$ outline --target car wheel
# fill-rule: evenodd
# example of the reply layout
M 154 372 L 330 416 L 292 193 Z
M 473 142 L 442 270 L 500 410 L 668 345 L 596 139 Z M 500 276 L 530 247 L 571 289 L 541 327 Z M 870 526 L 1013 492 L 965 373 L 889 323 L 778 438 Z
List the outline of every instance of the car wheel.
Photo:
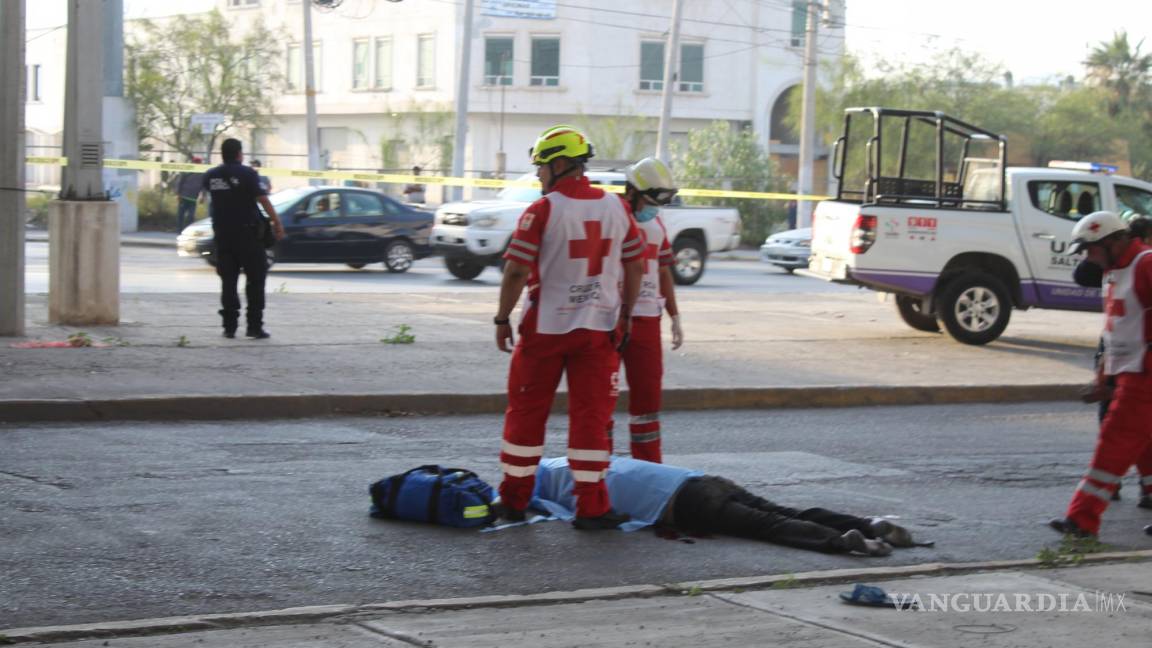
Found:
M 674 282 L 679 285 L 691 285 L 697 282 L 703 274 L 706 258 L 706 250 L 703 243 L 696 238 L 678 238 L 674 245 L 674 263 L 672 267 L 672 271 Z
M 392 241 L 388 244 L 385 250 L 385 255 L 384 264 L 388 271 L 392 273 L 402 273 L 408 271 L 413 265 L 415 258 L 415 252 L 411 244 L 405 240 L 400 239 Z
M 897 295 L 895 299 L 898 312 L 902 320 L 913 329 L 926 332 L 940 332 L 940 326 L 934 313 L 924 311 L 924 300 L 920 298 L 906 295 Z
M 354 270 L 358 270 L 363 269 L 367 265 L 364 263 L 357 262 L 353 263 L 347 263 L 346 265 Z
M 1011 313 L 1012 305 L 1007 291 L 999 280 L 985 273 L 973 272 L 959 277 L 946 285 L 939 297 L 937 309 L 938 318 L 950 335 L 959 342 L 972 345 L 983 345 L 997 339 L 1007 327 Z
M 783 270 L 788 274 L 794 274 L 795 270 L 795 268 L 788 266 L 790 267 L 782 267 Z
M 460 257 L 445 257 L 444 262 L 447 269 L 454 277 L 464 280 L 470 280 L 474 279 L 482 273 L 485 267 L 484 265 L 475 261 Z

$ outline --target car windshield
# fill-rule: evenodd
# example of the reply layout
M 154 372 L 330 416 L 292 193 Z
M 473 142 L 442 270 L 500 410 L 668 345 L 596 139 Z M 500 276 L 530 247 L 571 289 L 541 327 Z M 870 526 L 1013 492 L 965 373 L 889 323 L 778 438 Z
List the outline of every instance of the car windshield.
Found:
M 531 187 L 515 186 L 510 186 L 505 188 L 499 192 L 498 197 L 501 201 L 516 202 L 526 202 L 531 203 L 541 198 L 542 193 L 536 177 L 534 173 L 529 173 L 523 175 L 516 179 L 517 182 L 534 182 L 537 184 Z

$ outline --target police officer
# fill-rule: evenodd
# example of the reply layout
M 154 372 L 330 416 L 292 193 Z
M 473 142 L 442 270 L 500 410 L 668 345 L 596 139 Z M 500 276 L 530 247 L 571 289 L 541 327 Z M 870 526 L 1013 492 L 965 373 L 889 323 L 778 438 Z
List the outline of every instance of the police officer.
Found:
M 257 205 L 263 207 L 277 240 L 283 238 L 284 231 L 277 213 L 260 184 L 258 172 L 243 164 L 242 144 L 239 140 L 230 138 L 222 142 L 221 151 L 223 163 L 205 173 L 203 188 L 211 195 L 210 211 L 216 249 L 216 268 L 222 284 L 221 299 L 224 337 L 233 338 L 238 327 L 240 303 L 237 287 L 238 275 L 242 270 L 246 277 L 247 319 L 246 337 L 263 340 L 271 336 L 263 328 L 267 264 L 262 235 L 263 220 Z

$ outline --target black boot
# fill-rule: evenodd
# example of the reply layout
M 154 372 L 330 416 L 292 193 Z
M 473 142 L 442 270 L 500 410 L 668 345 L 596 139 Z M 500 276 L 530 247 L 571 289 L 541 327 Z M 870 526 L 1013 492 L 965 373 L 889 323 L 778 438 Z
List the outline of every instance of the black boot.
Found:
M 255 327 L 249 326 L 246 331 L 246 336 L 255 339 L 269 339 L 271 335 L 260 326 Z
M 232 312 L 221 309 L 217 313 L 222 316 L 223 330 L 223 336 L 227 338 L 234 338 L 238 327 L 238 312 Z
M 588 517 L 576 517 L 571 524 L 577 529 L 582 530 L 606 530 L 617 529 L 622 524 L 631 520 L 629 515 L 610 510 L 599 517 L 590 518 Z

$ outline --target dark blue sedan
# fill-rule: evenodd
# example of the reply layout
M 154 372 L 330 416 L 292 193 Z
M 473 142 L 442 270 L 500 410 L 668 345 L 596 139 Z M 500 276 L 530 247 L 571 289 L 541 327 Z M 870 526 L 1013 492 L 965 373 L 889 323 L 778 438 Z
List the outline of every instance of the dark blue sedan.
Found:
M 356 188 L 324 186 L 288 189 L 272 194 L 270 198 L 285 228 L 285 237 L 268 250 L 269 266 L 275 263 L 342 263 L 358 270 L 371 263 L 382 262 L 389 272 L 399 273 L 407 271 L 415 260 L 432 254 L 429 238 L 434 214 L 399 202 L 377 191 Z M 176 241 L 179 256 L 204 258 L 211 266 L 215 263 L 212 227 L 209 219 L 202 219 L 185 228 Z

